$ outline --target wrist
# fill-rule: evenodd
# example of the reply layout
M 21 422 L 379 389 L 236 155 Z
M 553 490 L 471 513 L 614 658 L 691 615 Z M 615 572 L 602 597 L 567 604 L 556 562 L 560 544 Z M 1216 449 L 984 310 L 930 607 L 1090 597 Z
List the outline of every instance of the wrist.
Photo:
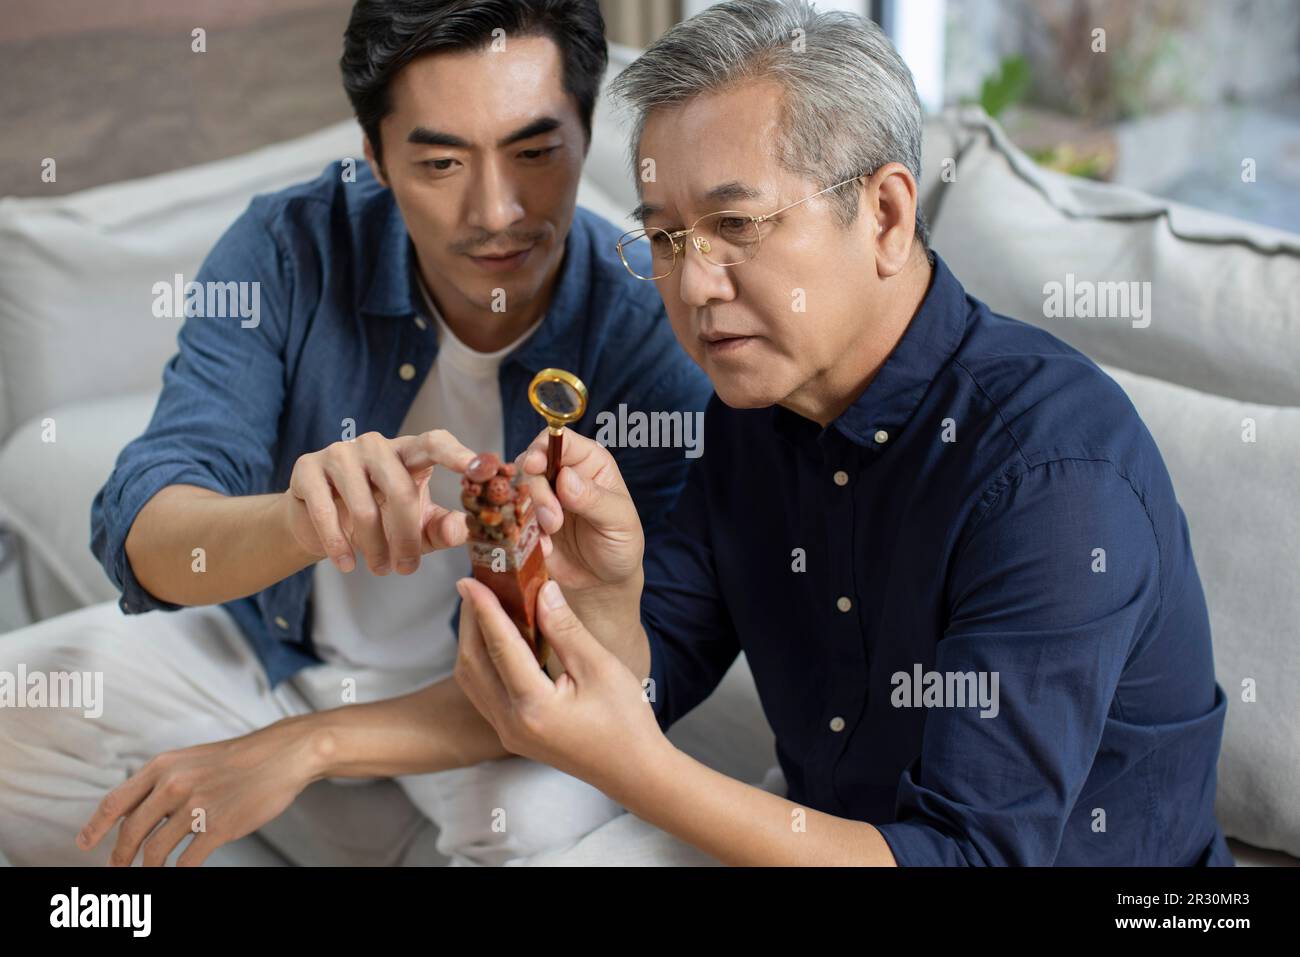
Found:
M 639 744 L 623 751 L 627 760 L 620 762 L 613 778 L 597 785 L 600 790 L 630 812 L 643 816 L 649 808 L 641 806 L 650 794 L 665 781 L 675 780 L 680 771 L 681 761 L 687 757 L 655 724 Z
M 326 556 L 322 554 L 316 554 L 304 546 L 296 534 L 294 518 L 296 509 L 305 506 L 287 489 L 275 497 L 271 504 L 272 522 L 277 531 L 277 537 L 284 545 L 293 564 L 300 569 L 316 563 Z
M 341 744 L 337 733 L 327 720 L 328 711 L 292 717 L 278 722 L 276 726 L 286 738 L 287 763 L 295 777 L 303 787 L 325 778 L 335 776 Z
M 622 630 L 640 623 L 640 603 L 644 582 L 644 573 L 639 567 L 634 575 L 620 582 L 603 584 L 570 592 L 566 590 L 565 597 L 578 616 L 590 630 L 593 623 Z

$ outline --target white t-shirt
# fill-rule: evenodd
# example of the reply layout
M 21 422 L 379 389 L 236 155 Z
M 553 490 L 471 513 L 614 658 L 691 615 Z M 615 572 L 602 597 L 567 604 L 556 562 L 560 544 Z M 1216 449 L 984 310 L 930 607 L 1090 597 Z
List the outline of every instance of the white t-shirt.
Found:
M 449 625 L 458 598 L 454 581 L 470 573 L 469 556 L 463 547 L 423 554 L 417 572 L 405 576 L 392 572 L 383 577 L 372 574 L 358 549 L 355 570 L 343 575 L 329 559 L 316 563 L 313 582 L 313 637 L 319 656 L 328 663 L 385 670 L 414 669 L 440 677 L 454 670 L 457 640 Z M 421 281 L 420 287 L 439 342 L 438 354 L 400 427 L 400 434 L 416 434 L 436 428 L 447 429 L 471 450 L 504 453 L 504 431 L 498 372 L 503 359 L 538 329 L 541 318 L 512 344 L 491 353 L 477 352 L 460 341 L 445 323 Z M 430 477 L 429 492 L 433 502 L 455 510 L 460 508 L 460 475 L 438 466 Z

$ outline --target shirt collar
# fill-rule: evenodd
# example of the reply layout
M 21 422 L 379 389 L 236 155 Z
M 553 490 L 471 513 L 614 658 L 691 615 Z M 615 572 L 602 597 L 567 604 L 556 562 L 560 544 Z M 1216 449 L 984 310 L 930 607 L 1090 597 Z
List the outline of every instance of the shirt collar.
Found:
M 966 293 L 939 255 L 931 251 L 933 266 L 931 282 L 921 304 L 898 343 L 862 394 L 830 425 L 856 445 L 877 451 L 891 445 L 909 421 L 933 380 L 952 357 L 965 334 L 967 315 Z M 793 412 L 777 406 L 772 424 L 782 433 L 791 437 L 806 429 L 807 423 Z
M 510 358 L 535 372 L 550 366 L 568 367 L 576 362 L 580 351 L 582 327 L 587 317 L 593 264 L 588 213 L 577 207 L 566 240 L 557 282 L 548 309 L 540 326 Z M 416 259 L 404 220 L 390 190 L 385 190 L 388 206 L 378 243 L 378 257 L 373 265 L 371 282 L 363 301 L 363 311 L 371 315 L 405 317 L 415 315 L 421 295 L 417 281 Z
M 409 317 L 417 313 L 418 288 L 415 284 L 416 269 L 414 252 L 404 220 L 390 190 L 385 188 L 382 193 L 385 208 L 379 218 L 380 233 L 376 242 L 377 255 L 372 264 L 370 284 L 362 304 L 362 309 L 367 315 Z

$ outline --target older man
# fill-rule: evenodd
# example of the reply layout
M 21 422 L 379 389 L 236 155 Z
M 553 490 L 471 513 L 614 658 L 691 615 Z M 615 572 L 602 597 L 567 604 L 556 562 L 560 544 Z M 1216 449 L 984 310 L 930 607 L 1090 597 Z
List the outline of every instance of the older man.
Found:
M 622 238 L 623 253 L 651 246 L 650 270 L 629 254 L 628 270 L 657 284 L 678 340 L 709 375 L 717 394 L 706 415 L 707 454 L 693 467 L 666 534 L 641 543 L 634 506 L 608 453 L 590 441 L 570 441 L 557 487 L 562 520 L 546 523 L 553 564 L 572 584 L 543 591 L 540 624 L 568 669 L 555 684 L 529 664 L 526 648 L 486 588 L 468 579 L 459 584 L 472 612 L 463 617 L 457 677 L 508 747 L 589 780 L 650 824 L 603 828 L 557 859 L 716 860 L 737 864 L 1005 865 L 1231 864 L 1224 837 L 1214 818 L 1215 768 L 1227 700 L 1214 677 L 1207 613 L 1183 517 L 1156 446 L 1122 391 L 1088 359 L 1040 330 L 995 314 L 968 294 L 927 243 L 917 212 L 921 115 L 910 73 L 876 27 L 863 18 L 772 0 L 734 0 L 673 28 L 616 81 L 636 115 L 634 148 L 644 228 Z M 661 732 L 704 699 L 743 649 L 776 738 L 785 796 L 726 778 L 677 751 Z M 537 474 L 545 458 L 537 448 L 522 463 Z

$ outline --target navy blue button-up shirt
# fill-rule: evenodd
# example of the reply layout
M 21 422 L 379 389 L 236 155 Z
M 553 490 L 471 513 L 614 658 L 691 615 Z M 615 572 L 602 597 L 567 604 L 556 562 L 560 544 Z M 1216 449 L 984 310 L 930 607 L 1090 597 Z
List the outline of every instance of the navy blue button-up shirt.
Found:
M 651 644 L 653 709 L 665 729 L 710 694 L 741 649 L 748 657 L 793 802 L 877 825 L 900 865 L 1180 865 L 1233 863 L 1214 815 L 1215 773 L 1227 699 L 1214 678 L 1208 616 L 1181 509 L 1155 443 L 1122 390 L 1087 358 L 1040 329 L 1000 316 L 968 295 L 937 255 L 930 290 L 900 342 L 861 396 L 826 429 L 779 407 L 734 411 L 713 398 L 706 415 L 706 446 L 664 531 L 648 544 L 643 619 Z
M 215 245 L 195 278 L 197 282 L 260 282 L 259 319 L 190 316 L 178 332 L 178 352 L 164 368 L 162 392 L 147 431 L 124 448 L 91 510 L 92 550 L 122 594 L 119 605 L 128 614 L 181 607 L 155 598 L 136 581 L 125 552 L 125 540 L 138 512 L 153 495 L 169 484 L 192 484 L 234 496 L 284 491 L 297 458 L 343 439 L 346 429 L 395 436 L 438 351 L 432 323 L 415 321 L 422 311 L 411 242 L 393 196 L 362 166 L 355 182 L 345 183 L 336 163 L 313 181 L 256 199 Z M 631 277 L 616 256 L 617 228 L 579 207 L 574 217 L 553 299 L 538 330 L 503 362 L 499 375 L 507 457 L 521 452 L 545 424 L 527 402 L 527 385 L 539 369 L 555 366 L 575 372 L 589 388 L 590 407 L 572 429 L 591 435 L 601 410 L 692 413 L 705 407 L 709 381 L 676 343 L 654 286 Z M 253 646 L 273 685 L 318 659 L 310 643 L 311 566 L 259 593 L 225 604 Z M 678 496 L 688 460 L 681 448 L 612 448 L 643 518 L 653 524 Z

